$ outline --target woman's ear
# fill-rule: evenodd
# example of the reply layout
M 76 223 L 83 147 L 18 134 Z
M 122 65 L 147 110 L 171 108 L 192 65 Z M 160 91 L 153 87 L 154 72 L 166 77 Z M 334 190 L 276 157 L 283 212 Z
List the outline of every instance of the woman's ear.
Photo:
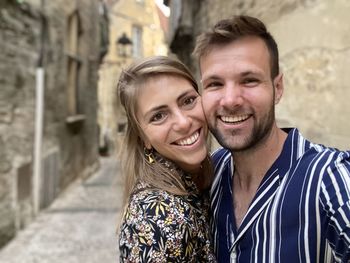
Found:
M 144 141 L 144 147 L 148 149 L 149 150 L 153 149 L 152 148 L 152 146 L 148 141 Z
M 275 98 L 274 97 L 275 104 L 278 104 L 279 102 L 282 97 L 284 89 L 283 80 L 283 75 L 281 72 L 280 74 L 276 76 L 274 80 Z
M 152 148 L 152 145 L 151 144 L 147 138 L 144 137 L 146 136 L 141 136 L 140 138 L 143 143 L 145 148 L 149 150 L 153 149 Z
M 151 150 L 153 148 L 151 144 L 145 135 L 142 131 L 141 129 L 139 136 L 139 139 L 143 144 L 146 149 Z

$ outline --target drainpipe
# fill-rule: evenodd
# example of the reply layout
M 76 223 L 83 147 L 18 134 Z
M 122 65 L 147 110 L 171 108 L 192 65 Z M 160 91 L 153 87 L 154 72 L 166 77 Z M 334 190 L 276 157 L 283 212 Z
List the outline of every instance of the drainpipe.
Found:
M 33 164 L 33 199 L 34 211 L 35 215 L 39 213 L 40 207 L 40 200 L 41 182 L 42 160 L 42 153 L 43 131 L 44 105 L 44 96 L 45 70 L 43 65 L 45 37 L 46 29 L 46 21 L 44 11 L 45 0 L 41 0 L 41 30 L 38 62 L 36 72 L 36 82 L 35 121 L 35 130 Z

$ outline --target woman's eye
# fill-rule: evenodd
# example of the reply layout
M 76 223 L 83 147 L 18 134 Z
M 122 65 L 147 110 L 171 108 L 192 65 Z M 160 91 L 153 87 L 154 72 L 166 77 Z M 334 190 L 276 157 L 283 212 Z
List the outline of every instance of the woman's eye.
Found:
M 189 97 L 184 100 L 184 105 L 190 105 L 194 103 L 196 101 L 197 97 L 198 96 L 192 96 L 194 97 Z
M 164 119 L 165 118 L 165 114 L 160 112 L 155 114 L 151 117 L 150 121 L 153 122 L 158 122 Z

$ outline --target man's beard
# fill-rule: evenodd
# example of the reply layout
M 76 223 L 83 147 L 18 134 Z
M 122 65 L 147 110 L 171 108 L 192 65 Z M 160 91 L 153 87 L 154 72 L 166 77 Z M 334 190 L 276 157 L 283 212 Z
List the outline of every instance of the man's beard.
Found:
M 268 112 L 259 123 L 255 122 L 252 130 L 250 135 L 241 139 L 239 143 L 234 141 L 234 136 L 237 136 L 235 130 L 231 131 L 231 134 L 227 135 L 222 133 L 217 129 L 211 125 L 209 125 L 209 129 L 217 140 L 223 147 L 228 149 L 233 152 L 240 152 L 249 150 L 254 148 L 264 143 L 266 138 L 267 138 L 271 131 L 275 120 L 275 113 L 274 104 L 272 104 Z

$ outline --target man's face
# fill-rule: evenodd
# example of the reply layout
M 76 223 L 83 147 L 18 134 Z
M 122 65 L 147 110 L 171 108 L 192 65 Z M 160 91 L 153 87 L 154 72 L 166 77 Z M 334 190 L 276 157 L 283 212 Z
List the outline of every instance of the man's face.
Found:
M 202 78 L 203 91 L 202 98 L 202 104 L 209 127 L 211 131 L 221 145 L 233 151 L 244 151 L 263 143 L 268 136 L 275 122 L 274 104 L 278 102 L 283 92 L 282 76 L 278 75 L 274 80 L 271 80 L 270 56 L 264 41 L 257 37 L 245 37 L 229 44 L 216 46 L 207 54 L 200 59 L 200 66 Z

